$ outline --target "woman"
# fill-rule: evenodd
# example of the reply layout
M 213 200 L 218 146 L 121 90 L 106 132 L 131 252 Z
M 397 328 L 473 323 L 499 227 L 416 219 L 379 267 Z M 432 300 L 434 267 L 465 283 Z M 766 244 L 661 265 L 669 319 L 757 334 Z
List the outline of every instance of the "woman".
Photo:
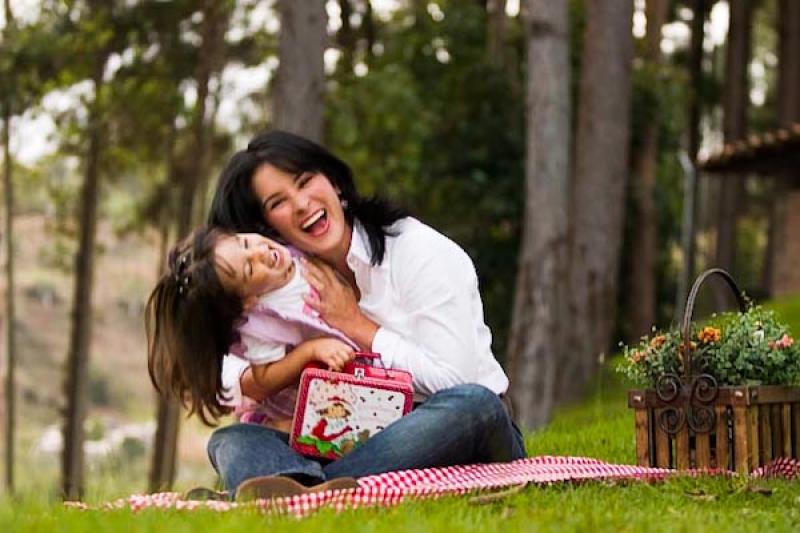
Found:
M 257 232 L 277 238 L 319 260 L 307 263 L 306 276 L 320 297 L 306 300 L 329 325 L 340 330 L 363 349 L 382 354 L 384 366 L 411 371 L 418 408 L 340 459 L 326 464 L 300 456 L 287 445 L 287 435 L 276 428 L 238 423 L 215 431 L 209 442 L 209 457 L 228 488 L 234 491 L 243 481 L 260 476 L 288 476 L 309 485 L 347 476 L 356 477 L 395 470 L 519 459 L 525 456 L 524 443 L 502 400 L 508 386 L 507 377 L 491 352 L 491 334 L 484 322 L 475 269 L 468 255 L 451 240 L 382 200 L 358 195 L 348 166 L 319 145 L 290 133 L 274 131 L 256 136 L 244 151 L 236 153 L 223 171 L 213 201 L 209 222 L 237 232 Z M 266 396 L 255 384 L 247 364 L 229 357 L 224 363 L 223 380 L 235 404 L 245 396 L 260 401 Z

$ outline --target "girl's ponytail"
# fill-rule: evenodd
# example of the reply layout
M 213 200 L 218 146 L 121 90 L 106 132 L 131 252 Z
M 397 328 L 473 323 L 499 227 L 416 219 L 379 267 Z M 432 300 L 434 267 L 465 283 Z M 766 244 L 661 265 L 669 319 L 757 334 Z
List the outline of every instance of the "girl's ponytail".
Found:
M 223 403 L 226 399 L 221 380 L 222 361 L 234 339 L 234 323 L 243 311 L 241 298 L 225 291 L 216 273 L 214 251 L 217 241 L 228 233 L 210 226 L 198 229 L 171 250 L 167 269 L 150 295 L 145 310 L 145 325 L 148 343 L 148 370 L 152 383 L 160 393 L 177 398 L 189 411 L 189 415 L 197 414 L 206 425 L 214 425 L 214 421 L 231 410 Z

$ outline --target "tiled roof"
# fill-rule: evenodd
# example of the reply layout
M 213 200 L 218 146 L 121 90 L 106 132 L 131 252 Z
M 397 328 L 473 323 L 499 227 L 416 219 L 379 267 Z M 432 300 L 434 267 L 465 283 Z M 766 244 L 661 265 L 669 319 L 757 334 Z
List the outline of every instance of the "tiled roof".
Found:
M 746 139 L 726 144 L 719 150 L 702 160 L 698 161 L 698 170 L 707 173 L 733 173 L 792 174 L 800 180 L 800 123 L 795 123 L 790 126 L 769 132 L 751 135 Z

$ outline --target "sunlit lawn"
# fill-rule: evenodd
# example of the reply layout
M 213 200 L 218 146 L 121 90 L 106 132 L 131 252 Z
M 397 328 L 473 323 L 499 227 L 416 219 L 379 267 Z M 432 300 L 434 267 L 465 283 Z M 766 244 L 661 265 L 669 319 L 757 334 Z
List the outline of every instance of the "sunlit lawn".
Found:
M 244 510 L 223 513 L 150 510 L 138 513 L 127 511 L 81 511 L 64 509 L 58 502 L 30 496 L 19 502 L 3 501 L 0 505 L 0 531 L 28 531 L 77 530 L 83 531 L 162 530 L 173 532 L 192 530 L 222 531 L 231 530 L 302 530 L 315 532 L 372 531 L 456 531 L 558 530 L 693 531 L 697 529 L 751 531 L 797 530 L 800 519 L 800 482 L 752 480 L 739 477 L 725 478 L 682 478 L 654 484 L 632 482 L 619 484 L 600 483 L 568 484 L 529 487 L 522 492 L 488 504 L 473 504 L 465 497 L 410 503 L 395 508 L 356 510 L 336 514 L 330 511 L 322 511 L 302 520 L 286 517 L 266 516 Z M 529 455 L 566 455 L 589 456 L 620 463 L 634 463 L 633 417 L 625 405 L 624 385 L 609 370 L 598 381 L 595 394 L 582 404 L 560 410 L 546 429 L 527 436 Z M 800 332 L 800 297 L 774 305 L 795 332 Z M 102 501 L 101 494 L 91 500 Z

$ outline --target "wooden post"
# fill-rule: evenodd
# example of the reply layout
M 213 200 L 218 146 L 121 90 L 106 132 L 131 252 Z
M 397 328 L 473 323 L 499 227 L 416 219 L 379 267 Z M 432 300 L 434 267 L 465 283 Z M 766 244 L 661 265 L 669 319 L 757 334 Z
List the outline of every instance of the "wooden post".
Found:
M 793 457 L 800 458 L 800 403 L 793 403 L 792 406 L 793 428 L 794 453 Z
M 698 433 L 695 437 L 695 468 L 710 468 L 711 464 L 710 433 Z
M 754 470 L 758 468 L 760 455 L 759 451 L 760 447 L 758 426 L 759 414 L 757 405 L 747 407 L 747 423 L 748 441 L 749 447 L 746 454 L 749 470 L 745 468 L 745 473 Z
M 757 407 L 758 411 L 758 430 L 760 435 L 759 450 L 759 464 L 762 466 L 768 463 L 772 458 L 772 433 L 771 428 L 770 405 L 760 405 Z
M 716 467 L 720 469 L 728 469 L 729 455 L 728 449 L 729 447 L 728 430 L 728 411 L 726 406 L 716 406 L 715 410 L 717 418 L 716 431 Z
M 788 458 L 792 457 L 792 437 L 791 414 L 791 404 L 785 403 L 780 406 L 782 437 L 782 456 Z
M 772 446 L 771 455 L 773 459 L 782 456 L 783 442 L 782 413 L 782 405 L 777 403 L 769 405 L 770 414 L 771 436 Z
M 742 405 L 738 405 L 733 408 L 734 424 L 734 436 L 735 468 L 737 472 L 745 474 L 748 472 L 748 467 L 751 462 L 750 455 L 752 451 L 750 439 L 749 423 L 748 418 L 748 409 Z
M 688 423 L 683 425 L 683 426 L 675 436 L 676 446 L 676 467 L 680 470 L 685 470 L 691 468 L 692 466 L 690 462 L 689 433 Z
M 642 408 L 635 410 L 635 428 L 636 450 L 637 465 L 642 466 L 650 466 L 649 451 L 649 437 L 650 431 L 649 422 L 648 409 Z
M 670 459 L 670 442 L 669 435 L 659 426 L 658 421 L 664 409 L 655 409 L 655 416 L 656 454 L 656 466 L 663 468 L 671 468 Z

